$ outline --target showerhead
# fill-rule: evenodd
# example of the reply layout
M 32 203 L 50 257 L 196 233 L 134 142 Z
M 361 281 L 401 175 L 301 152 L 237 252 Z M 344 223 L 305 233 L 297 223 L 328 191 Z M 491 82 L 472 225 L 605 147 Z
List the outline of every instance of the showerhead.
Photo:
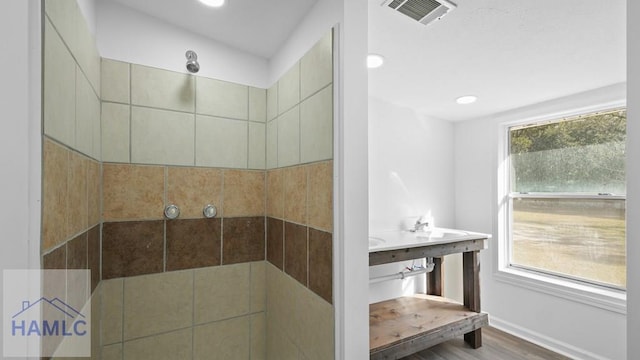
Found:
M 187 59 L 186 67 L 188 71 L 192 73 L 196 73 L 200 70 L 200 66 L 197 60 L 197 55 L 194 51 L 190 50 L 188 50 L 185 55 Z

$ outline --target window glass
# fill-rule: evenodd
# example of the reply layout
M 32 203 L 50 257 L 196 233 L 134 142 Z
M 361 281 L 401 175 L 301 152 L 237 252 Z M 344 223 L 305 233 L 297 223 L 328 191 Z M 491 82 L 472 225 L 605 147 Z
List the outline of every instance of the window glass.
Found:
M 626 115 L 624 109 L 611 112 L 581 116 L 571 119 L 509 128 L 510 171 L 509 218 L 509 262 L 511 266 L 615 288 L 624 288 L 626 284 L 625 161 Z

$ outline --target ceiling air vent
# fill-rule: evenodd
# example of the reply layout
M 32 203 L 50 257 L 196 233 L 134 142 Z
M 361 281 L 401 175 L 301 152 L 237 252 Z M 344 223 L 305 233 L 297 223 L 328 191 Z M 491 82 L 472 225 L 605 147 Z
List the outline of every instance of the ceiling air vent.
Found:
M 451 10 L 455 8 L 457 5 L 446 0 L 385 0 L 383 5 L 395 10 L 425 25 L 441 18 Z

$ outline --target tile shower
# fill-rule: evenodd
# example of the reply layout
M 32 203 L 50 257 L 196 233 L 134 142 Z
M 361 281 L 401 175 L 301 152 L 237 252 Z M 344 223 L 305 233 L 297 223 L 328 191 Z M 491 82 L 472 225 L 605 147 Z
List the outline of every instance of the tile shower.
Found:
M 42 268 L 79 268 L 92 270 L 93 359 L 333 359 L 332 267 L 333 171 L 332 37 L 329 32 L 268 90 L 108 59 L 101 59 L 75 0 L 45 0 L 45 44 Z M 179 219 L 165 220 L 162 210 L 171 203 L 181 207 Z M 211 220 L 201 214 L 206 204 L 216 205 L 219 214 Z

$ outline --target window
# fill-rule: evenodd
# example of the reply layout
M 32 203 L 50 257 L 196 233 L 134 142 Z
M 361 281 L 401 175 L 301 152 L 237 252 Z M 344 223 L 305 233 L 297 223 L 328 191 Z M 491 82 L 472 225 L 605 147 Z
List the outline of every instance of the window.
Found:
M 509 176 L 507 201 L 508 205 L 507 262 L 508 267 L 615 289 L 624 289 L 626 285 L 625 160 L 626 110 L 619 110 L 588 114 L 566 119 L 508 127 L 508 141 Z

